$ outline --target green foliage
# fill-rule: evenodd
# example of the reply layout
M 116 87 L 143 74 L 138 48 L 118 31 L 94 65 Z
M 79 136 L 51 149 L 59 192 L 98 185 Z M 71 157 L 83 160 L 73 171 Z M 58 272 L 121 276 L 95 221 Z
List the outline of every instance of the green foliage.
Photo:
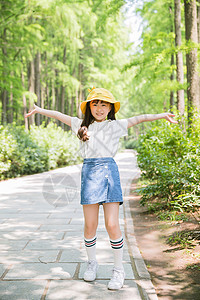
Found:
M 191 270 L 198 271 L 200 272 L 200 265 L 198 264 L 191 264 L 193 265 L 188 264 L 187 266 L 187 270 Z
M 151 0 L 136 4 L 138 7 L 137 11 L 141 18 L 142 30 L 142 37 L 141 42 L 136 49 L 134 48 L 133 53 L 127 65 L 126 63 L 124 69 L 128 74 L 126 84 L 129 89 L 130 89 L 128 97 L 129 101 L 129 108 L 135 115 L 143 113 L 158 113 L 164 110 L 169 110 L 169 105 L 170 91 L 175 91 L 178 89 L 176 81 L 169 80 L 172 72 L 176 67 L 171 64 L 171 57 L 173 53 L 175 56 L 175 38 L 173 29 L 173 1 L 155 0 Z
M 47 153 L 44 148 L 39 147 L 31 138 L 29 134 L 25 132 L 24 127 L 20 126 L 8 126 L 4 128 L 1 126 L 0 136 L 1 134 L 0 150 L 1 154 L 0 177 L 1 179 L 20 176 L 20 175 L 41 172 L 48 170 L 48 158 Z
M 181 213 L 177 211 L 161 211 L 157 213 L 157 215 L 160 220 L 167 221 L 188 221 L 188 217 L 187 217 L 186 213 Z
M 196 245 L 200 238 L 199 237 L 199 231 L 179 231 L 177 232 L 176 232 L 168 238 L 167 242 L 172 246 L 180 246 L 182 249 L 187 248 L 192 248 Z
M 44 127 L 44 124 L 38 127 L 33 125 L 30 130 L 30 136 L 34 142 L 36 142 L 39 147 L 46 149 L 48 155 L 49 163 L 49 168 L 52 169 L 66 165 L 75 163 L 80 160 L 78 153 L 78 139 L 70 133 L 72 131 L 64 131 L 58 126 L 54 123 L 50 123 L 47 127 Z
M 138 142 L 134 137 L 130 136 L 129 135 L 128 139 L 124 139 L 123 143 L 123 147 L 126 149 L 137 149 L 138 143 Z
M 12 163 L 12 159 L 14 155 L 15 150 L 17 149 L 17 145 L 16 141 L 13 137 L 9 132 L 7 128 L 3 128 L 3 126 L 0 126 L 0 173 L 2 174 L 6 174 L 9 170 L 11 167 Z
M 51 123 L 45 129 L 43 125 L 39 127 L 33 126 L 28 134 L 25 130 L 23 126 L 10 125 L 5 127 L 1 126 L 0 131 L 0 179 L 3 179 L 20 176 L 26 174 L 32 174 L 45 171 L 67 165 L 80 162 L 80 158 L 77 152 L 78 144 L 78 139 L 72 136 L 71 132 L 65 132 L 55 124 Z
M 119 97 L 123 98 L 122 85 L 124 75 L 119 72 L 127 57 L 126 52 L 128 42 L 121 9 L 126 0 L 83 1 L 63 0 L 52 1 L 34 0 L 21 0 L 11 1 L 0 1 L 1 14 L 0 19 L 0 40 L 1 48 L 0 55 L 1 75 L 0 86 L 6 97 L 6 105 L 0 103 L 0 112 L 3 111 L 1 123 L 5 124 L 16 120 L 18 124 L 24 124 L 23 109 L 29 109 L 36 93 L 36 88 L 31 80 L 31 65 L 35 69 L 36 62 L 35 58 L 38 53 L 40 58 L 40 72 L 34 75 L 36 80 L 39 76 L 39 87 L 43 108 L 55 109 L 71 115 L 77 115 L 79 102 L 85 98 L 89 87 L 96 86 L 104 86 L 119 95 L 119 89 L 121 93 Z M 26 96 L 27 105 L 22 102 L 22 95 Z
M 198 133 L 198 129 L 199 123 L 191 129 L 189 133 L 184 133 L 178 125 L 170 125 L 167 123 L 161 123 L 159 127 L 154 127 L 145 134 L 140 136 L 139 140 L 139 144 L 137 149 L 138 153 L 138 162 L 141 169 L 143 178 L 148 179 L 151 183 L 140 189 L 142 195 L 142 205 L 146 204 L 152 206 L 157 210 L 165 209 L 169 210 L 186 211 L 191 211 L 200 206 L 200 139 Z

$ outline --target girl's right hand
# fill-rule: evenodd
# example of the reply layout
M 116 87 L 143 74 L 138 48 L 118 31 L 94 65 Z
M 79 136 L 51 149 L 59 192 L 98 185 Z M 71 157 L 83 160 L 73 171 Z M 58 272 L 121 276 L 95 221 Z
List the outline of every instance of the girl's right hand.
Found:
M 25 113 L 25 118 L 29 117 L 34 114 L 38 112 L 39 112 L 39 107 L 38 106 L 34 104 L 34 109 L 30 111 L 26 114 Z

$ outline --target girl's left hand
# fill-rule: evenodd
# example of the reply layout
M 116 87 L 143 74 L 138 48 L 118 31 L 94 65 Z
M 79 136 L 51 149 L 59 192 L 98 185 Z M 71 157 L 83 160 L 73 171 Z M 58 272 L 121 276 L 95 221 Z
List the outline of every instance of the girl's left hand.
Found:
M 163 113 L 163 118 L 170 122 L 171 123 L 177 124 L 179 122 L 170 117 L 175 117 L 175 115 L 171 113 Z

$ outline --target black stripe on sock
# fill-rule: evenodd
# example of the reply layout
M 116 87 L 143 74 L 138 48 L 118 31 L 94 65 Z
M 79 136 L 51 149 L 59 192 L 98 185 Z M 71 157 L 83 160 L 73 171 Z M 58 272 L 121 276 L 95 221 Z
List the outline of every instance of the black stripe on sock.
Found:
M 96 241 L 97 238 L 96 237 L 92 240 L 88 240 L 84 239 L 85 242 L 87 243 L 91 243 L 95 241 Z
M 122 242 L 123 241 L 123 237 L 120 241 L 114 242 L 111 240 L 110 239 L 110 243 L 114 244 L 118 244 Z
M 93 240 L 88 240 L 84 239 L 85 243 L 85 246 L 88 247 L 92 247 L 96 245 L 96 238 L 97 240 L 96 236 Z
M 123 243 L 120 247 L 112 247 L 112 249 L 119 249 L 123 247 Z
M 123 238 L 121 240 L 117 242 L 112 242 L 114 241 L 110 240 L 111 246 L 113 249 L 121 249 L 123 247 L 124 243 Z

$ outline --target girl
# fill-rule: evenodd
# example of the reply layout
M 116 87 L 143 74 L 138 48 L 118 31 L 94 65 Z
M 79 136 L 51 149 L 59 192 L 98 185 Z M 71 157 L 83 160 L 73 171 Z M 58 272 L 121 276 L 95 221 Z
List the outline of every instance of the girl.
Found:
M 93 88 L 90 92 L 86 100 L 82 102 L 80 107 L 84 116 L 83 120 L 76 117 L 71 117 L 56 111 L 52 111 L 40 108 L 36 104 L 33 110 L 25 116 L 27 117 L 35 113 L 39 113 L 59 120 L 70 126 L 72 130 L 80 138 L 80 150 L 84 160 L 81 175 L 81 204 L 83 205 L 84 221 L 84 240 L 88 259 L 87 268 L 84 274 L 84 281 L 95 281 L 98 265 L 96 258 L 96 233 L 98 222 L 99 204 L 103 205 L 105 224 L 109 237 L 114 256 L 114 265 L 112 277 L 108 284 L 108 289 L 118 289 L 122 288 L 124 282 L 125 274 L 122 263 L 123 253 L 123 239 L 119 224 L 119 207 L 123 202 L 122 193 L 118 168 L 113 158 L 117 151 L 120 136 L 127 135 L 127 129 L 142 122 L 161 119 L 165 119 L 172 123 L 178 123 L 171 118 L 175 115 L 168 113 L 142 115 L 126 119 L 116 120 L 115 115 L 120 108 L 120 102 L 115 100 L 113 96 L 108 90 L 101 88 Z

